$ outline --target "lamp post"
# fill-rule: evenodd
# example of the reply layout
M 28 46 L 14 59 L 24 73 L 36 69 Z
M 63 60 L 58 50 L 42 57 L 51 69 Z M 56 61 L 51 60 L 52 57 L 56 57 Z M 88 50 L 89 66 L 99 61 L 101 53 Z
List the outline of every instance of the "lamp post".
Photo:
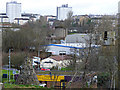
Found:
M 10 81 L 10 57 L 11 49 L 9 49 L 9 83 Z
M 40 48 L 38 51 L 38 70 L 39 72 L 39 67 L 40 63 L 39 65 L 40 59 Z
M 11 58 L 10 54 L 11 56 L 11 50 L 12 50 L 14 49 L 9 49 L 9 83 L 10 81 L 10 68 Z

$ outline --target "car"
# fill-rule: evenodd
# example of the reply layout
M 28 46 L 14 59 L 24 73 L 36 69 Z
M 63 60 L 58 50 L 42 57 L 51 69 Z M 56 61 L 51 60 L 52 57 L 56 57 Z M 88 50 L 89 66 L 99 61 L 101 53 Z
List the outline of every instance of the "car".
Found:
M 41 68 L 41 71 L 50 71 L 50 69 Z

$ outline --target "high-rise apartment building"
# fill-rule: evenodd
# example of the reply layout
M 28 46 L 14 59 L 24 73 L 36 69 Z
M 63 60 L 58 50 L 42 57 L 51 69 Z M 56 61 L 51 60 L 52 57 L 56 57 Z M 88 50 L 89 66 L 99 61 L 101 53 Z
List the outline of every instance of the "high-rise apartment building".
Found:
M 21 17 L 21 3 L 17 3 L 16 1 L 11 1 L 13 2 L 7 2 L 6 5 L 6 14 L 9 18 L 9 22 L 12 22 L 10 23 L 14 22 L 14 19 L 17 18 Z
M 67 16 L 70 11 L 72 11 L 72 7 L 68 7 L 68 4 L 64 5 L 60 6 L 62 7 L 57 7 L 57 19 L 59 20 L 63 20 L 67 19 Z

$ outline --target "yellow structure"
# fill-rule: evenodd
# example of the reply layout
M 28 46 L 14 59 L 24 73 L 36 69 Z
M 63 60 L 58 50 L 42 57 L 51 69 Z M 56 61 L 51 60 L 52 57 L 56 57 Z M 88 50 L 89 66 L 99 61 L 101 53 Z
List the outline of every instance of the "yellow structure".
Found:
M 37 75 L 38 80 L 41 81 L 59 81 L 64 80 L 64 76 L 59 76 L 55 75 L 57 76 L 53 75 Z

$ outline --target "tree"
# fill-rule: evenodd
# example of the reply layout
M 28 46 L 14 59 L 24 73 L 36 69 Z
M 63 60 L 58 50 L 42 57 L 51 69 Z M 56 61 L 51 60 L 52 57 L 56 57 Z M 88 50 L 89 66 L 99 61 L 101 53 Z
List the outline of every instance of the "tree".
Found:
M 116 59 L 117 55 L 116 51 L 117 49 L 115 41 L 115 34 L 117 29 L 116 28 L 117 25 L 116 18 L 117 17 L 105 15 L 101 18 L 100 23 L 99 21 L 96 25 L 95 23 L 94 33 L 96 34 L 96 38 L 97 38 L 95 41 L 95 43 L 101 45 L 101 48 L 99 52 L 98 59 L 98 65 L 97 63 L 98 67 L 97 69 L 100 73 L 101 71 L 106 72 L 108 72 L 110 75 L 110 81 L 109 86 L 105 86 L 111 88 L 113 87 L 113 77 L 115 77 L 115 74 L 117 70 L 117 57 Z M 109 41 L 109 45 L 108 43 Z
M 118 33 L 117 42 L 118 46 L 117 44 L 118 48 L 118 52 L 117 50 L 118 54 L 117 58 L 118 64 L 118 82 L 117 86 L 119 89 L 120 83 L 120 56 L 119 58 L 120 52 L 120 37 L 119 39 L 120 31 L 120 13 L 118 13 Z
M 64 26 L 67 30 L 68 29 L 72 26 L 73 17 L 72 19 L 73 13 L 72 11 L 69 11 L 67 15 L 67 18 L 64 22 Z
M 40 45 L 44 45 L 48 42 L 46 42 L 46 38 L 50 31 L 49 27 L 48 27 L 46 19 L 43 17 L 41 17 L 41 19 L 34 22 L 32 22 L 30 21 L 23 26 L 22 26 L 18 29 L 21 29 L 17 31 L 13 31 L 11 28 L 5 29 L 3 31 L 3 50 L 5 51 L 9 50 L 7 49 L 11 47 L 15 50 L 19 50 L 18 51 L 22 49 L 23 51 L 23 49 L 27 49 L 28 51 L 28 48 L 32 46 L 32 47 L 36 47 L 36 50 L 38 50 L 38 48 Z
M 34 22 L 29 21 L 29 22 L 22 26 L 20 26 L 18 31 L 16 31 L 12 30 L 17 28 L 4 28 L 2 35 L 4 36 L 2 37 L 3 41 L 2 44 L 3 48 L 3 52 L 8 53 L 9 48 L 11 48 L 14 50 L 12 51 L 17 53 L 22 52 L 20 53 L 25 52 L 24 54 L 29 57 L 31 55 L 29 55 L 30 53 L 29 52 L 30 48 L 33 49 L 38 52 L 39 51 L 42 49 L 42 50 L 46 50 L 45 49 L 43 46 L 49 43 L 46 41 L 46 37 L 48 36 L 51 31 L 49 27 L 48 26 L 46 19 L 43 17 L 41 17 L 41 19 Z M 13 64 L 16 65 L 20 66 L 20 65 L 23 61 L 21 60 L 24 60 L 22 55 L 18 54 L 19 55 L 14 55 Z
M 111 88 L 113 87 L 113 79 L 115 75 L 116 69 L 117 71 L 116 64 L 117 66 L 116 57 L 116 46 L 113 44 L 109 44 L 111 45 L 106 46 L 104 42 L 105 42 L 104 36 L 103 38 L 102 36 L 105 31 L 111 32 L 116 30 L 116 24 L 114 22 L 114 19 L 116 22 L 116 19 L 110 16 L 106 16 L 106 15 L 102 17 L 103 18 L 97 21 L 98 22 L 93 22 L 91 19 L 89 23 L 88 21 L 89 29 L 87 34 L 89 35 L 89 40 L 86 45 L 88 47 L 85 49 L 79 50 L 79 57 L 78 55 L 75 59 L 83 62 L 77 63 L 79 62 L 74 62 L 77 64 L 75 64 L 76 66 L 75 73 L 71 81 L 72 82 L 76 75 L 77 77 L 78 73 L 82 72 L 83 70 L 82 79 L 82 83 L 83 83 L 82 87 L 86 87 L 87 79 L 88 78 L 87 75 L 88 74 L 92 72 L 95 72 L 100 73 L 101 71 L 104 72 L 108 72 L 110 75 L 110 81 L 109 86 L 105 86 Z M 98 48 L 94 48 L 93 49 L 92 44 L 100 45 L 100 47 Z M 109 36 L 108 40 L 109 39 L 113 41 L 115 40 L 112 40 L 112 37 L 111 38 Z M 114 24 L 115 24 L 115 26 L 113 25 Z M 113 38 L 114 39 L 116 38 Z
M 69 11 L 67 15 L 67 19 L 72 19 L 73 13 L 72 11 Z

